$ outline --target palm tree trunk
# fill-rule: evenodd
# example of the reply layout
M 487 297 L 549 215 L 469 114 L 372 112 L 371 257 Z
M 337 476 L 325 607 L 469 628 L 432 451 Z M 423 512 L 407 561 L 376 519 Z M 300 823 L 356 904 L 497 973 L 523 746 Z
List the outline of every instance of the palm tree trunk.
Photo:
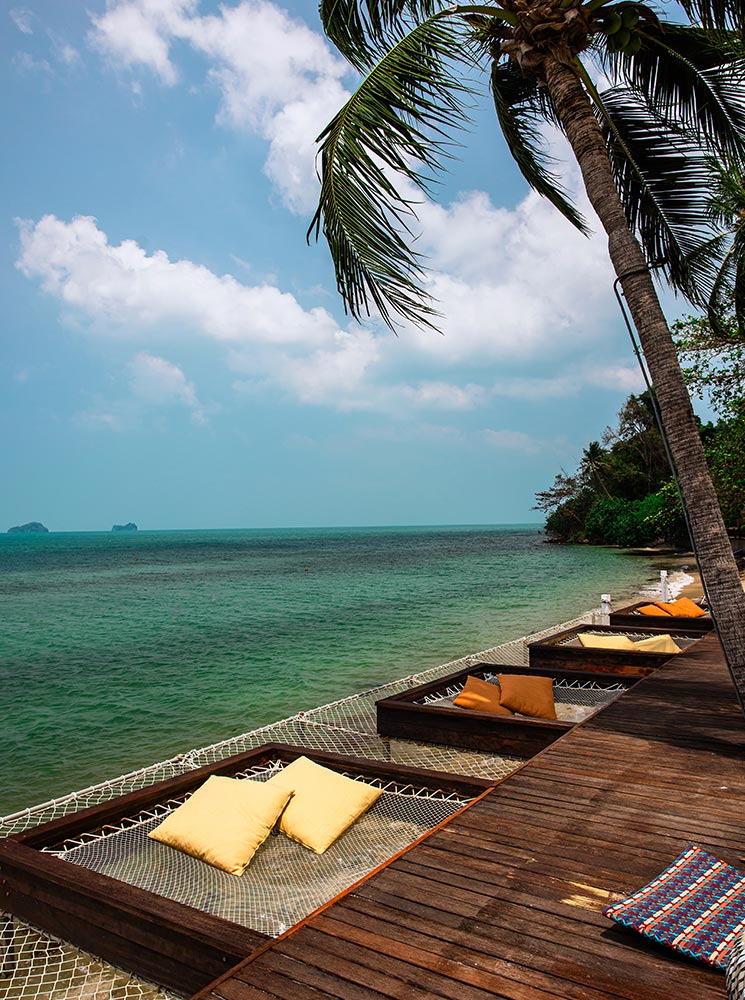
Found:
M 689 516 L 693 538 L 711 608 L 741 705 L 745 712 L 745 598 L 729 540 L 708 469 L 689 396 L 672 339 L 641 249 L 629 228 L 613 177 L 604 139 L 594 115 L 590 101 L 573 68 L 557 58 L 548 57 L 544 66 L 546 83 L 581 170 L 587 194 L 607 234 L 610 257 L 638 331 Z

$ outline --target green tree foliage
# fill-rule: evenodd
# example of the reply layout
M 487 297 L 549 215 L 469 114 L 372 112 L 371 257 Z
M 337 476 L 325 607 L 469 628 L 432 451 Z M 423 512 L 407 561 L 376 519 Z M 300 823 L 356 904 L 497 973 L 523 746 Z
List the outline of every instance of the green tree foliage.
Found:
M 745 530 L 745 405 L 736 415 L 727 420 L 720 421 L 706 446 L 707 459 L 714 484 L 717 492 L 725 523 L 732 532 L 740 534 Z
M 724 310 L 713 324 L 709 316 L 699 317 L 689 316 L 677 322 L 673 329 L 677 347 L 684 365 L 683 371 L 691 391 L 700 398 L 708 401 L 721 418 L 717 424 L 708 425 L 704 430 L 703 437 L 707 460 L 726 525 L 731 531 L 742 532 L 745 528 L 745 333 L 736 313 L 734 299 L 731 294 L 723 303 Z
M 691 391 L 701 399 L 707 399 L 718 414 L 726 418 L 736 417 L 745 405 L 745 337 L 734 313 L 734 303 L 730 296 L 725 311 L 714 326 L 706 316 L 688 316 L 674 324 L 673 333 L 687 383 Z
M 671 475 L 663 442 L 656 423 L 650 395 L 646 392 L 628 397 L 620 412 L 617 425 L 605 431 L 602 445 L 596 441 L 587 445 L 575 475 L 558 474 L 552 487 L 536 495 L 536 508 L 547 513 L 545 529 L 551 540 L 637 547 L 661 542 L 687 548 L 690 543 L 681 504 Z M 717 457 L 711 469 L 730 493 L 735 510 L 741 510 L 745 494 L 745 477 L 739 474 L 743 464 L 733 463 L 733 454 L 745 455 L 745 422 L 732 427 L 727 422 L 700 428 L 707 445 Z

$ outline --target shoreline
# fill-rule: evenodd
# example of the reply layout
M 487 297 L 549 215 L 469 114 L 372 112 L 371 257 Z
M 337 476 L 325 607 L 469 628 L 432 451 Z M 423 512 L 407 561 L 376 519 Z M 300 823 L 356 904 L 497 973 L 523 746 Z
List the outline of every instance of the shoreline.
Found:
M 687 597 L 694 600 L 704 597 L 704 591 L 702 581 L 700 575 L 697 570 L 691 570 L 690 574 L 693 578 L 692 582 L 684 586 L 679 596 Z M 739 575 L 744 591 L 745 589 L 745 571 L 741 571 Z

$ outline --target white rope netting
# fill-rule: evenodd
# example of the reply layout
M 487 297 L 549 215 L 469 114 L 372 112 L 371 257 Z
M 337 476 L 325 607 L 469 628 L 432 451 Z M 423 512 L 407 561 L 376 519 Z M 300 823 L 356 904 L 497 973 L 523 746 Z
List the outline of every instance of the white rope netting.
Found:
M 32 1000 L 39 997 L 48 1000 L 176 1000 L 174 995 L 155 985 L 121 971 L 80 950 L 6 915 L 2 920 L 2 943 L 0 947 L 0 995 L 6 1000 Z
M 611 634 L 624 637 L 634 641 L 652 638 L 659 636 L 659 631 L 654 632 L 630 629 L 620 630 L 616 628 Z M 680 634 L 676 629 L 674 640 L 680 649 L 684 650 L 702 638 L 701 634 L 689 635 Z M 554 645 L 581 647 L 582 643 L 577 635 L 570 635 L 557 641 Z M 605 638 L 610 634 L 606 631 L 590 629 L 582 629 L 583 634 L 600 636 Z
M 243 877 L 231 875 L 148 838 L 147 834 L 189 796 L 172 800 L 95 833 L 84 835 L 53 850 L 57 857 L 108 876 L 274 937 L 285 931 L 449 817 L 470 801 L 448 793 L 361 778 L 352 771 L 348 776 L 382 788 L 382 794 L 372 807 L 320 856 L 281 834 L 269 837 L 257 851 Z M 279 760 L 261 768 L 254 768 L 243 780 L 265 781 L 284 767 Z
M 517 666 L 528 665 L 527 644 L 557 631 L 592 622 L 598 612 L 589 612 L 571 621 L 451 662 L 240 735 L 69 794 L 0 819 L 0 837 L 6 837 L 269 742 L 280 742 L 370 759 L 490 779 L 505 777 L 523 761 L 515 758 L 381 737 L 376 734 L 375 701 L 480 662 Z M 0 1000 L 175 1000 L 173 994 L 119 970 L 6 914 L 0 916 L 3 929 L 0 956 Z M 446 797 L 406 794 L 389 789 L 355 831 L 342 849 L 357 858 L 355 871 L 369 872 L 461 806 L 458 800 Z M 282 880 L 299 885 L 315 880 L 325 885 L 330 899 L 356 879 L 347 873 L 340 888 L 334 888 L 333 878 L 305 871 L 302 866 L 315 861 L 304 857 L 278 857 L 272 864 L 284 873 Z M 267 867 L 265 896 L 282 898 L 283 914 L 269 919 L 275 934 L 286 921 L 296 922 L 291 900 Z M 247 922 L 252 904 L 233 899 L 219 904 L 229 919 Z M 146 824 L 157 822 L 153 817 L 138 824 L 134 821 L 111 837 L 140 837 L 150 845 Z M 105 854 L 94 863 L 112 866 L 120 879 L 124 861 Z M 70 848 L 81 852 L 79 857 L 67 859 L 82 864 L 84 851 L 97 852 L 88 844 Z M 286 838 L 273 837 L 267 851 L 292 850 L 286 844 L 277 847 L 276 842 Z M 215 905 L 209 889 L 204 896 L 204 908 Z M 147 857 L 140 857 L 139 868 L 147 877 Z M 182 879 L 177 874 L 173 885 L 180 886 Z

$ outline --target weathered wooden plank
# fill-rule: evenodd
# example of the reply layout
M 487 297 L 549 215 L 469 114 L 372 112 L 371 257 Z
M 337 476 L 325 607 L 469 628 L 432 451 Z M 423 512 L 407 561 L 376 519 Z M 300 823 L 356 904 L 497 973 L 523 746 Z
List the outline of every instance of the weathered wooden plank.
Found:
M 659 669 L 587 722 L 561 738 L 469 809 L 320 915 L 232 972 L 234 979 L 286 1000 L 309 997 L 355 1000 L 365 987 L 389 1000 L 481 1000 L 481 994 L 512 1000 L 664 1000 L 677 995 L 690 1000 L 713 1000 L 724 997 L 723 977 L 716 970 L 688 961 L 610 923 L 601 913 L 604 904 L 648 881 L 692 840 L 736 864 L 745 851 L 740 818 L 745 807 L 745 727 L 714 636 L 710 636 Z

